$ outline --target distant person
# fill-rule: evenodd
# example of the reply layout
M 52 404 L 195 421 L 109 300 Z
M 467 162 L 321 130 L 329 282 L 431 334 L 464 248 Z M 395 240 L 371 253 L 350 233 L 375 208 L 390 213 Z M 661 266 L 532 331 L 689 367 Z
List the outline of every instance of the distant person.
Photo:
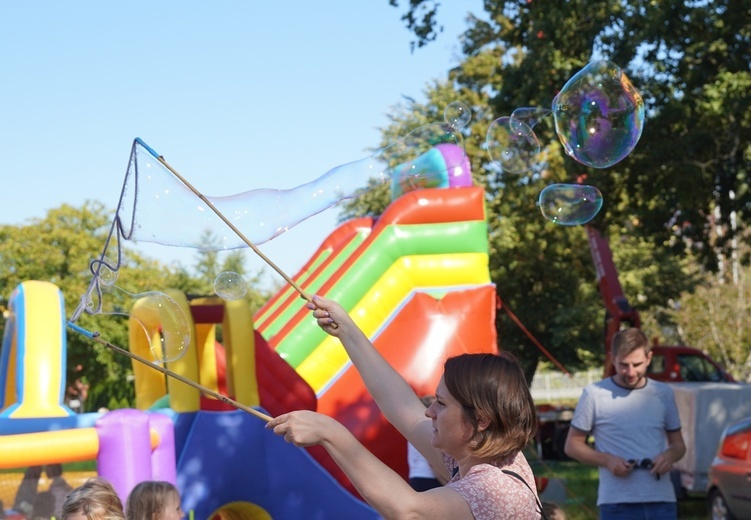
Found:
M 650 344 L 645 334 L 637 327 L 616 332 L 612 342 L 612 355 L 616 375 L 585 387 L 576 407 L 565 446 L 565 454 L 583 463 L 599 467 L 598 505 L 601 519 L 677 519 L 677 506 L 675 493 L 669 474 L 674 465 L 685 453 L 685 446 L 681 431 L 681 425 L 672 389 L 666 384 L 647 378 L 646 373 L 652 356 Z M 586 442 L 591 433 L 595 439 L 594 449 Z
M 48 491 L 51 495 L 53 499 L 54 514 L 55 518 L 60 518 L 62 511 L 62 506 L 68 494 L 72 491 L 72 487 L 64 478 L 62 474 L 63 469 L 61 464 L 53 464 L 45 466 L 45 472 L 48 478 L 52 480 Z
M 165 481 L 145 481 L 136 485 L 130 493 L 126 502 L 126 520 L 180 520 L 186 516 L 181 507 L 181 500 L 179 492 L 173 484 Z
M 424 491 L 445 485 L 446 478 L 438 478 L 434 469 L 423 455 L 419 452 L 415 446 L 408 442 L 407 445 L 407 453 L 409 472 L 409 482 L 411 487 L 417 491 Z M 425 396 L 420 399 L 427 409 L 435 399 L 433 396 Z
M 13 509 L 21 513 L 28 519 L 34 516 L 33 510 L 36 506 L 37 514 L 40 509 L 46 511 L 50 496 L 52 501 L 52 512 L 48 515 L 59 518 L 64 500 L 72 488 L 65 480 L 62 475 L 62 464 L 51 464 L 44 466 L 34 466 L 27 468 L 15 497 Z M 51 481 L 48 493 L 39 499 L 38 487 L 43 470 Z
M 93 477 L 77 488 L 73 490 L 68 494 L 62 507 L 61 520 L 125 520 L 122 503 L 113 486 L 106 479 L 99 477 Z
M 55 496 L 49 491 L 45 491 L 37 494 L 34 498 L 31 511 L 27 518 L 30 520 L 47 520 L 58 517 L 55 512 Z
M 440 474 L 450 481 L 444 486 L 421 492 L 414 491 L 404 479 L 365 448 L 346 427 L 329 416 L 306 410 L 295 411 L 273 418 L 266 426 L 295 446 L 322 445 L 347 476 L 363 498 L 384 518 L 429 518 L 439 520 L 538 520 L 542 513 L 532 471 L 522 451 L 534 437 L 537 425 L 535 408 L 521 367 L 511 353 L 491 354 L 464 354 L 448 358 L 435 392 L 436 400 L 427 410 L 408 383 L 383 357 L 340 305 L 316 295 L 308 305 L 322 330 L 339 339 L 375 401 L 385 416 L 410 443 L 414 444 Z
M 12 509 L 22 514 L 27 518 L 30 518 L 34 501 L 38 491 L 39 480 L 43 470 L 43 466 L 30 466 L 25 470 L 20 484 L 15 496 Z

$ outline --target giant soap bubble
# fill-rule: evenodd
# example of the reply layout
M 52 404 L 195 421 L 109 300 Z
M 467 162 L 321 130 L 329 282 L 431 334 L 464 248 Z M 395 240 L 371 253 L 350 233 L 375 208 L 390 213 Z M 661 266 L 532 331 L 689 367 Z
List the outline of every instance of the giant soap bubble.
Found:
M 644 121 L 644 102 L 621 68 L 607 61 L 595 61 L 590 63 L 570 79 L 554 99 L 552 105 L 557 135 L 567 154 L 582 164 L 597 168 L 605 168 L 613 165 L 625 158 L 635 147 L 642 133 Z

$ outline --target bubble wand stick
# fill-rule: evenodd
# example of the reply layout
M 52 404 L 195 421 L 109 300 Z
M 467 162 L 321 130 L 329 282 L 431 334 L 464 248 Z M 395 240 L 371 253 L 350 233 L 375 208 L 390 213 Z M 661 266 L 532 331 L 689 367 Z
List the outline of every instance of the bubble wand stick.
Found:
M 251 414 L 267 422 L 273 418 L 261 412 L 211 390 L 179 374 L 167 369 L 131 352 L 121 348 L 101 338 L 99 332 L 91 332 L 69 321 L 67 323 L 68 327 L 116 352 L 124 355 L 138 362 L 148 366 L 160 372 L 200 391 L 207 395 L 227 404 Z
M 178 172 L 166 162 L 164 158 L 156 152 L 139 138 L 135 140 L 142 146 L 187 187 L 191 191 L 198 197 L 252 250 L 257 255 L 280 275 L 288 283 L 299 293 L 302 298 L 311 303 L 313 299 L 306 293 L 284 272 L 272 261 L 254 244 L 229 220 L 199 191 Z

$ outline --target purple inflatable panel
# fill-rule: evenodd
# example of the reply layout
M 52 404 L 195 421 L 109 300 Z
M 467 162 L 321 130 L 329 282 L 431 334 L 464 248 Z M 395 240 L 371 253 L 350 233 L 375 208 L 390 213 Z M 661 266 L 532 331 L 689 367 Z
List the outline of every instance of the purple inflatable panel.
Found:
M 469 187 L 473 185 L 469 160 L 462 147 L 454 144 L 440 144 L 435 147 L 440 150 L 445 160 L 445 164 L 449 166 L 449 187 Z
M 149 413 L 132 409 L 122 409 L 111 411 L 96 421 L 95 426 L 99 436 L 100 442 L 99 452 L 97 458 L 98 474 L 112 483 L 123 503 L 134 486 L 141 481 L 152 479 L 152 459 L 149 420 Z

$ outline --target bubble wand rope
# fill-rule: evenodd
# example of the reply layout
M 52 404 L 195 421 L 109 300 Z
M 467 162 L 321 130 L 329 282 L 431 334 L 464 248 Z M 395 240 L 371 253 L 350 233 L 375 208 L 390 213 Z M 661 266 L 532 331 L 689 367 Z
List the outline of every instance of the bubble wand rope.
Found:
M 171 166 L 166 161 L 162 156 L 158 154 L 150 147 L 139 138 L 135 140 L 142 146 L 199 198 L 249 247 L 265 262 L 277 272 L 288 283 L 299 293 L 301 297 L 311 303 L 312 299 L 285 273 L 272 261 L 264 254 L 230 221 L 199 191 Z
M 99 332 L 91 332 L 69 321 L 66 325 L 73 330 L 95 341 L 116 352 L 124 355 L 138 362 L 148 366 L 160 372 L 200 391 L 207 395 L 236 408 L 251 414 L 267 422 L 271 421 L 272 417 L 207 388 L 181 375 L 169 370 L 133 353 L 106 341 L 101 338 Z

